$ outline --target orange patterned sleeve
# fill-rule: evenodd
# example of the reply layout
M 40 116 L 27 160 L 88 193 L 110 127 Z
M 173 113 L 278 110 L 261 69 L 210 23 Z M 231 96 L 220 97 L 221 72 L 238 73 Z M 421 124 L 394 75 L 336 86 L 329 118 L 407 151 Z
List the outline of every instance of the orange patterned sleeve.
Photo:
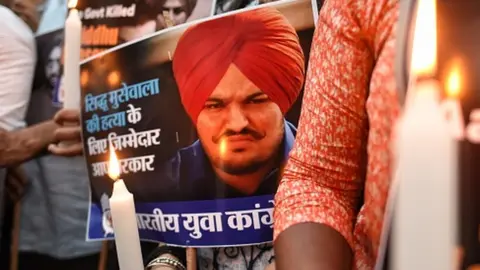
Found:
M 365 104 L 375 56 L 374 39 L 370 40 L 375 34 L 375 14 L 381 10 L 382 1 L 364 0 L 327 0 L 320 13 L 319 22 L 313 41 L 299 126 L 296 140 L 285 169 L 284 175 L 275 198 L 276 204 L 274 213 L 275 223 L 275 238 L 283 231 L 291 226 L 299 223 L 314 222 L 328 225 L 342 234 L 349 244 L 353 247 L 352 233 L 358 205 L 363 187 L 363 178 L 361 165 L 367 137 L 367 119 L 365 109 Z M 362 22 L 362 18 L 369 19 Z

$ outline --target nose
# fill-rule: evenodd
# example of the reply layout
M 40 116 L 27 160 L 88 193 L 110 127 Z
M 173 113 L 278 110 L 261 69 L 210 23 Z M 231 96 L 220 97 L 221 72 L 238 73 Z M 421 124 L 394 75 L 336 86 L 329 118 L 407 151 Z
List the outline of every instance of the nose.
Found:
M 169 9 L 168 10 L 168 15 L 170 20 L 174 21 L 174 10 L 175 9 L 171 8 Z
M 245 112 L 244 111 L 240 106 L 230 106 L 228 116 L 226 128 L 231 130 L 235 132 L 239 132 L 243 130 L 243 129 L 247 127 L 249 122 Z

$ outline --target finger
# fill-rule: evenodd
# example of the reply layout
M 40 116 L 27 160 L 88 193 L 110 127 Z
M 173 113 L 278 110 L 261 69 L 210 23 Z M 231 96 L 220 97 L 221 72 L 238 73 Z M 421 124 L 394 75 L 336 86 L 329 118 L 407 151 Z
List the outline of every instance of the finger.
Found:
M 58 111 L 54 117 L 54 121 L 58 123 L 58 124 L 62 124 L 65 122 L 72 122 L 79 123 L 80 121 L 80 111 L 76 109 L 60 109 L 62 110 Z
M 15 185 L 19 188 L 23 188 L 28 184 L 28 180 L 26 175 L 23 170 L 19 167 L 16 167 L 12 169 L 9 169 L 8 174 L 7 182 L 10 182 Z
M 54 137 L 56 141 L 76 141 L 80 142 L 81 140 L 81 128 L 78 126 L 75 127 L 74 126 L 70 127 L 63 127 L 56 129 L 54 133 Z
M 10 200 L 10 201 L 15 202 L 19 201 L 21 198 L 21 196 L 14 191 L 8 190 L 7 188 L 6 192 Z
M 21 182 L 26 183 L 27 179 L 27 175 L 26 174 L 22 168 L 23 167 L 18 166 L 16 167 L 10 168 L 8 172 L 17 179 L 19 179 Z
M 267 270 L 275 270 L 276 268 L 275 267 L 275 263 L 274 262 L 270 264 L 264 269 Z
M 10 186 L 16 189 L 22 189 L 25 187 L 26 183 L 26 181 L 20 177 L 12 176 L 14 175 L 9 175 L 9 176 L 7 179 L 6 185 L 9 186 Z
M 25 191 L 26 189 L 24 185 L 22 185 L 14 180 L 13 180 L 10 178 L 9 182 L 8 180 L 5 186 L 6 191 L 10 196 L 12 200 L 16 200 L 23 196 L 24 193 L 25 195 Z
M 48 150 L 52 153 L 56 155 L 69 157 L 81 155 L 83 154 L 83 147 L 81 143 L 74 143 L 76 144 L 58 146 L 60 145 L 51 144 L 49 145 Z
M 14 170 L 16 176 L 18 176 L 17 179 L 19 179 L 21 182 L 22 183 L 26 185 L 27 183 L 28 185 L 28 180 L 27 175 L 22 168 L 18 167 Z
M 25 192 L 25 187 L 21 186 L 18 185 L 18 183 L 12 182 L 11 183 L 5 186 L 8 193 L 9 192 L 15 194 L 15 196 L 22 196 Z

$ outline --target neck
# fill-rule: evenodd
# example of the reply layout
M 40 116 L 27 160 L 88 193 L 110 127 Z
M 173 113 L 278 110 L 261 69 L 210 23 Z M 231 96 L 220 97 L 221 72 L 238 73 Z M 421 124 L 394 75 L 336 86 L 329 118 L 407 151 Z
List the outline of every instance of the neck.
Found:
M 214 170 L 217 176 L 225 183 L 239 191 L 247 195 L 251 195 L 257 190 L 260 185 L 262 181 L 267 175 L 269 173 L 275 168 L 275 160 L 273 159 L 264 166 L 258 170 L 250 174 L 234 175 L 227 173 L 219 168 L 215 167 L 214 166 Z

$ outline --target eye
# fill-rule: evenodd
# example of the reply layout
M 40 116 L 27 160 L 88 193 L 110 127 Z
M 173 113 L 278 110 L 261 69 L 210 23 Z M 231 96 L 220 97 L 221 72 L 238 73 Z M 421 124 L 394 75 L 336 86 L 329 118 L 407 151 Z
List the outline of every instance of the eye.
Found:
M 209 109 L 219 109 L 223 107 L 223 104 L 219 103 L 208 103 L 210 104 L 205 104 L 204 108 Z
M 175 15 L 178 15 L 184 12 L 183 8 L 174 8 L 173 11 Z
M 256 99 L 249 100 L 248 103 L 253 104 L 259 104 L 264 103 L 268 101 L 268 98 L 254 98 Z

